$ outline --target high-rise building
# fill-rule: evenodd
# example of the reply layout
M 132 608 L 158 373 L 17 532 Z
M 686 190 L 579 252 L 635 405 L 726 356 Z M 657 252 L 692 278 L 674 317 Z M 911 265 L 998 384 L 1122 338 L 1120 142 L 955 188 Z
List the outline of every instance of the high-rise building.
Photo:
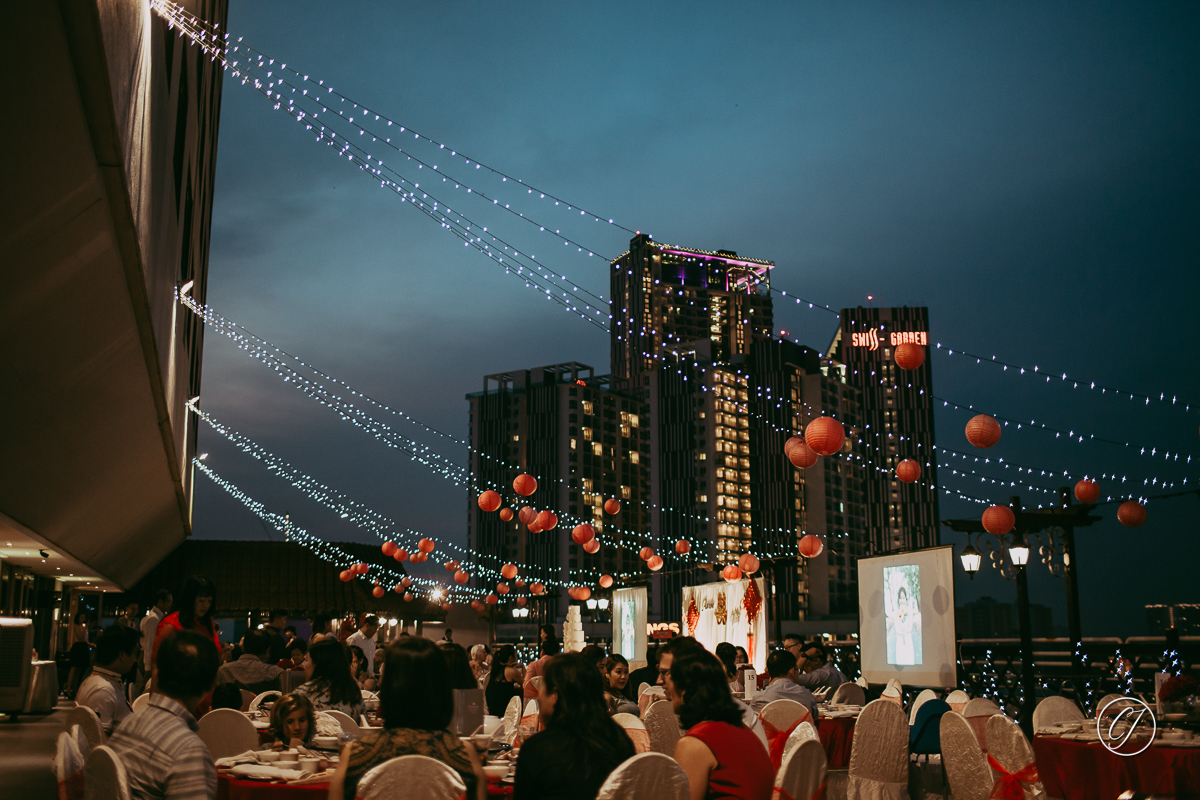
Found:
M 845 369 L 846 382 L 860 391 L 864 466 L 866 554 L 875 555 L 897 550 L 931 547 L 940 543 L 931 366 L 929 357 L 913 371 L 899 368 L 893 359 L 896 346 L 907 342 L 927 347 L 929 326 L 927 307 L 842 309 L 841 323 L 829 349 L 830 363 Z M 896 479 L 895 467 L 903 459 L 913 459 L 921 465 L 921 477 L 916 483 L 906 484 Z

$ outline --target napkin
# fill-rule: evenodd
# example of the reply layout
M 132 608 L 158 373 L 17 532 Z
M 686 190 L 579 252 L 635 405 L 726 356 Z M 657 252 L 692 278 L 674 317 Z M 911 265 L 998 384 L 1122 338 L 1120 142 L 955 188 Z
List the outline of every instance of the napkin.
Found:
M 231 767 L 241 764 L 258 764 L 259 760 L 255 751 L 247 751 L 238 755 L 217 759 L 214 764 L 218 767 Z
M 228 771 L 236 777 L 261 780 L 273 780 L 277 779 L 288 780 L 296 779 L 298 775 L 298 769 L 287 770 L 271 766 L 261 765 L 241 764 L 234 767 Z

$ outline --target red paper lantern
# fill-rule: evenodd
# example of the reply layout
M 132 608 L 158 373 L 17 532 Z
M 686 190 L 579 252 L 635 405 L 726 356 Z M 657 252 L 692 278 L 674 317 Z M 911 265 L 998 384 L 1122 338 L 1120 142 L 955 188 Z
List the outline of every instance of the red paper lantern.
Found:
M 524 587 L 525 585 L 525 581 L 521 578 L 518 577 L 515 581 L 515 585 L 519 588 Z
M 343 570 L 339 573 L 339 577 L 343 582 L 347 582 L 353 579 L 354 574 L 351 570 L 347 569 Z
M 484 604 L 480 600 L 476 599 L 471 601 L 471 607 L 477 611 L 477 612 L 481 612 L 484 608 Z
M 537 481 L 533 476 L 526 474 L 522 474 L 517 476 L 513 483 L 514 491 L 519 495 L 524 496 L 528 496 L 534 493 L 537 488 Z
M 376 598 L 381 598 L 384 596 L 385 592 L 384 588 L 380 586 L 375 586 L 372 591 L 373 596 Z
M 525 606 L 527 603 L 527 597 L 521 596 L 515 599 L 516 604 L 521 607 Z
M 584 551 L 589 554 L 594 554 L 600 550 L 600 542 L 596 539 L 592 539 L 583 545 Z
M 395 542 L 387 541 L 382 544 L 382 551 L 383 555 L 390 557 L 394 555 L 398 548 Z
M 535 521 L 537 525 L 544 530 L 551 530 L 557 526 L 558 522 L 558 518 L 553 512 L 546 510 L 538 514 Z
M 810 534 L 802 537 L 799 543 L 799 551 L 802 556 L 806 558 L 813 558 L 819 555 L 823 552 L 823 543 L 819 537 L 815 535 Z
M 994 505 L 984 511 L 981 519 L 984 529 L 991 534 L 998 536 L 1004 535 L 1013 529 L 1016 521 L 1014 512 L 1008 506 Z
M 686 554 L 690 551 L 691 547 L 690 543 L 686 539 L 681 539 L 675 543 L 675 551 L 680 554 Z
M 592 526 L 587 523 L 582 523 L 574 528 L 572 532 L 572 538 L 575 543 L 583 545 L 595 538 L 595 532 Z
M 748 575 L 751 575 L 759 569 L 760 565 L 759 559 L 752 554 L 747 553 L 739 557 L 739 566 L 742 571 Z
M 577 587 L 575 598 L 581 601 L 585 601 L 590 598 L 591 594 L 590 588 L 586 587 Z
M 422 538 L 418 544 L 418 549 L 423 553 L 427 554 L 433 552 L 435 548 L 435 544 L 434 541 L 428 538 Z
M 621 509 L 621 504 L 616 498 L 609 498 L 604 504 L 604 511 L 610 515 L 616 515 Z
M 394 584 L 392 591 L 398 594 L 402 593 L 404 589 L 400 584 Z
M 729 564 L 723 568 L 721 574 L 724 579 L 729 582 L 737 581 L 741 579 L 741 570 L 737 565 Z
M 527 529 L 532 533 L 538 533 L 543 532 L 543 528 L 537 524 L 536 519 L 533 523 L 527 525 Z
M 427 554 L 419 552 L 413 553 L 410 557 L 410 561 L 413 563 L 421 563 L 427 560 Z
M 451 604 L 448 602 L 446 602 L 442 604 L 442 610 L 448 612 L 451 608 Z
M 652 555 L 647 561 L 648 568 L 652 571 L 659 571 L 663 565 L 663 559 L 657 555 Z
M 445 562 L 444 567 L 448 572 L 453 572 L 457 570 L 459 566 L 459 562 L 455 560 L 452 560 Z
M 514 515 L 512 509 L 506 507 L 500 511 L 499 515 L 502 521 L 508 522 L 512 520 Z
M 497 594 L 491 593 L 485 598 L 485 602 L 490 605 L 494 605 L 498 603 L 499 598 Z
M 496 492 L 492 490 L 487 490 L 480 495 L 477 501 L 480 508 L 486 512 L 491 512 L 497 510 L 500 506 L 502 501 L 500 495 Z
M 454 578 L 455 582 L 460 584 L 464 584 L 468 582 L 470 578 L 469 574 L 461 570 L 455 572 Z
M 567 591 L 570 598 L 574 599 L 578 599 L 577 596 L 578 587 L 569 587 Z
M 1100 486 L 1095 482 L 1087 479 L 1083 479 L 1077 482 L 1074 491 L 1077 498 L 1081 503 L 1088 504 L 1096 503 L 1100 496 Z
M 510 592 L 510 587 L 505 583 L 502 582 L 497 584 L 496 590 L 500 595 L 504 595 Z
M 404 594 L 403 598 L 405 602 L 411 602 L 413 599 L 413 594 L 410 592 L 408 592 Z
M 1127 527 L 1135 528 L 1140 526 L 1146 521 L 1147 515 L 1146 508 L 1139 502 L 1133 500 L 1129 500 L 1124 502 L 1119 506 L 1117 515 L 1120 522 Z
M 545 589 L 544 585 L 539 582 L 534 582 L 530 587 L 531 593 L 535 595 L 540 595 L 544 593 Z
M 646 546 L 641 549 L 639 554 L 642 560 L 647 561 L 654 555 L 654 549 L 648 546 Z
M 796 467 L 802 469 L 808 469 L 817 463 L 819 455 L 799 436 L 790 438 L 785 444 L 785 454 L 790 462 Z
M 965 429 L 966 438 L 974 446 L 980 448 L 988 448 L 993 446 L 1000 440 L 1002 432 L 1001 426 L 994 418 L 985 414 L 979 414 L 969 420 Z
M 895 473 L 898 480 L 905 483 L 913 483 L 919 479 L 921 472 L 921 468 L 918 462 L 912 459 L 904 459 L 895 467 Z
M 606 574 L 601 576 L 599 580 L 599 584 L 601 587 L 606 589 L 611 587 L 615 581 L 611 575 Z
M 895 348 L 893 357 L 896 365 L 905 370 L 912 370 L 918 368 L 924 363 L 925 357 L 925 351 L 923 347 L 914 343 L 908 342 L 899 345 Z
M 407 550 L 400 548 L 395 551 L 393 558 L 398 562 L 402 562 L 408 559 L 409 557 Z
M 845 440 L 845 432 L 841 422 L 830 417 L 818 417 L 809 423 L 805 431 L 805 444 L 819 455 L 831 456 L 841 450 Z
M 537 511 L 528 506 L 523 506 L 518 513 L 518 518 L 521 523 L 527 525 L 531 525 L 537 519 Z
M 517 575 L 518 569 L 515 564 L 507 563 L 501 568 L 501 575 L 506 579 L 512 579 Z

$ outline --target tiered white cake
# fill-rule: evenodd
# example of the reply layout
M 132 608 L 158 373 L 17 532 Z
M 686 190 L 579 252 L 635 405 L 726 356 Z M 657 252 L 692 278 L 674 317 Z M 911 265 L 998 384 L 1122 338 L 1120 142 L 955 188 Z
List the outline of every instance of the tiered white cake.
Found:
M 582 624 L 579 606 L 573 605 L 568 608 L 568 616 L 564 623 L 563 640 L 563 652 L 577 652 L 582 650 L 586 644 Z

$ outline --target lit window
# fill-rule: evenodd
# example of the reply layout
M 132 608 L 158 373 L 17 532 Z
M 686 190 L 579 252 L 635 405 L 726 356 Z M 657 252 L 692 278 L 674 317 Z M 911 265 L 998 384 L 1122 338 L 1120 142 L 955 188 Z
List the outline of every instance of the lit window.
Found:
M 518 434 L 514 434 L 512 437 L 512 441 L 517 442 L 520 438 Z
M 631 496 L 631 490 L 629 486 L 621 486 L 621 492 L 622 498 L 628 500 Z
M 603 455 L 603 446 L 599 443 L 593 443 L 593 451 L 594 455 L 601 456 Z
M 636 451 L 632 451 L 630 454 L 630 462 L 637 465 L 640 461 L 640 454 Z
M 577 448 L 577 441 L 575 438 L 571 438 L 570 441 L 570 449 L 572 450 L 576 450 Z
M 582 401 L 582 409 L 584 414 L 591 415 L 593 412 L 593 403 L 590 401 Z
M 588 427 L 582 428 L 583 439 L 586 441 L 592 441 L 593 437 L 593 433 L 592 429 Z

